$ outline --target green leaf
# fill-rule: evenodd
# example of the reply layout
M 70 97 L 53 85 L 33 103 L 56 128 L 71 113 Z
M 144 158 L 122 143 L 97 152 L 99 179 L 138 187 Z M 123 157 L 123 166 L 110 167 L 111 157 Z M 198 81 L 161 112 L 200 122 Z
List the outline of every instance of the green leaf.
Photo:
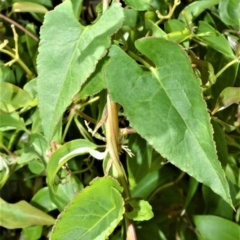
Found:
M 2 110 L 6 112 L 12 112 L 16 110 L 29 104 L 32 100 L 28 93 L 20 88 L 10 83 L 5 82 L 1 82 L 0 85 L 0 110 Z
M 162 29 L 157 26 L 157 24 L 156 24 L 152 21 L 150 19 L 146 19 L 145 22 L 146 28 L 151 31 L 152 35 L 152 36 L 157 37 L 164 37 L 166 34 Z
M 154 214 L 153 214 L 151 205 L 146 201 L 144 200 L 131 199 L 126 202 L 126 203 L 130 205 L 133 209 L 131 212 L 125 212 L 126 217 L 135 221 L 142 221 L 151 220 L 149 219 L 153 218 Z
M 210 25 L 207 23 L 203 21 L 199 21 L 199 26 L 197 29 L 197 34 L 201 34 L 208 33 L 208 35 L 204 36 L 198 36 L 199 39 L 204 43 L 221 53 L 233 59 L 235 58 L 235 55 L 232 50 L 226 38 L 214 28 Z
M 222 91 L 227 87 L 233 87 L 235 83 L 238 78 L 237 73 L 239 68 L 239 64 L 234 64 L 229 67 L 217 78 L 216 83 L 212 86 L 211 91 L 212 96 L 215 100 L 216 101 Z M 232 59 L 232 57 L 229 57 L 220 53 L 212 48 L 208 48 L 207 50 L 207 54 L 205 55 L 205 59 L 206 61 L 211 63 L 214 69 L 214 72 L 217 73 L 223 69 Z
M 0 125 L 1 131 L 5 130 L 18 129 L 25 130 L 25 124 L 22 118 L 20 118 L 18 114 L 15 112 L 11 112 L 13 113 L 0 113 Z
M 132 197 L 136 198 L 140 198 L 147 199 L 154 190 L 161 185 L 168 181 L 171 181 L 172 179 L 172 173 L 168 168 L 164 167 L 158 171 L 154 171 L 150 172 L 136 185 L 132 191 Z
M 62 182 L 64 183 L 58 183 L 58 186 L 56 191 L 54 191 L 50 188 L 49 187 L 49 192 L 51 200 L 57 207 L 59 211 L 63 211 L 64 209 L 71 200 L 75 197 L 76 193 L 83 189 L 83 185 L 82 184 L 77 177 L 73 175 L 74 176 L 65 175 L 67 174 L 66 171 L 63 171 L 62 175 L 61 173 L 61 177 L 64 176 L 65 178 L 66 179 Z M 70 181 L 69 179 L 70 177 Z
M 15 0 L 12 2 L 29 2 L 38 4 L 43 5 L 47 7 L 52 8 L 52 1 L 50 0 Z
M 45 168 L 42 162 L 37 159 L 34 159 L 28 163 L 28 167 L 31 172 L 37 175 L 41 174 L 45 169 Z
M 34 79 L 33 79 L 25 84 L 23 89 L 33 98 L 37 97 L 37 78 L 36 78 Z
M 219 5 L 219 15 L 222 21 L 227 25 L 229 25 L 233 27 L 237 30 L 240 30 L 240 1 L 238 0 L 220 0 Z
M 191 24 L 195 18 L 196 18 L 203 12 L 207 9 L 219 3 L 220 0 L 204 0 L 200 1 L 196 1 L 188 5 L 184 8 L 180 14 L 178 19 L 184 22 L 187 21 L 188 24 Z
M 121 196 L 122 188 L 115 179 L 108 177 L 94 179 L 91 183 L 89 187 L 86 188 L 78 194 L 60 215 L 55 223 L 50 239 L 54 240 L 65 239 L 69 239 L 73 240 L 77 239 L 86 240 L 93 239 L 103 240 L 107 238 L 112 232 L 121 220 L 123 218 L 124 208 L 124 202 Z
M 209 214 L 218 216 L 223 217 L 226 219 L 227 219 L 231 220 L 233 215 L 233 209 L 221 198 L 216 194 L 208 187 L 204 185 L 202 187 L 202 193 L 204 201 L 205 208 L 204 211 L 205 214 Z
M 0 218 L 0 226 L 10 229 L 19 228 L 23 228 L 34 225 L 50 225 L 54 224 L 54 220 L 51 216 L 32 206 L 28 203 L 24 201 L 20 201 L 20 202 L 14 204 L 10 204 L 6 202 L 0 198 L 0 207 L 1 211 Z
M 48 12 L 48 9 L 41 5 L 36 3 L 26 2 L 15 2 L 12 6 L 12 12 L 32 12 L 46 14 L 44 13 Z
M 151 0 L 124 0 L 125 3 L 132 8 L 139 11 L 142 11 L 151 9 L 151 4 L 150 6 Z
M 90 76 L 90 77 L 82 86 L 82 87 L 78 96 L 80 99 L 84 97 L 91 96 L 99 92 L 103 89 L 106 88 L 106 85 L 103 77 L 103 73 L 102 69 L 106 61 L 106 59 L 103 59 L 98 62 L 95 72 Z
M 110 36 L 114 34 L 121 26 L 123 22 L 123 11 L 119 3 L 113 3 L 98 20 L 95 24 L 85 27 L 79 24 L 73 12 L 71 1 L 68 0 L 59 5 L 52 11 L 46 14 L 44 22 L 40 32 L 40 41 L 39 54 L 37 59 L 38 73 L 38 91 L 40 114 L 45 135 L 48 142 L 50 141 L 54 132 L 56 125 L 60 120 L 63 113 L 70 104 L 73 99 L 75 94 L 79 91 L 81 86 L 95 69 L 98 62 L 106 53 L 111 43 Z
M 212 125 L 213 125 L 214 135 L 214 140 L 215 140 L 218 157 L 223 167 L 224 170 L 227 164 L 228 154 L 228 149 L 226 141 L 224 132 L 223 130 L 217 122 L 213 121 L 211 121 Z
M 186 210 L 186 208 L 187 208 L 195 193 L 199 184 L 195 179 L 191 177 L 189 181 L 189 183 L 186 199 L 184 205 L 184 210 Z
M 194 215 L 193 219 L 198 231 L 199 231 L 202 238 L 202 239 L 207 240 L 217 240 L 221 239 L 228 240 L 234 240 L 239 239 L 240 227 L 235 223 L 220 217 L 208 215 L 204 216 L 198 215 Z
M 37 192 L 31 200 L 31 204 L 35 206 L 44 211 L 48 212 L 53 210 L 57 208 L 55 204 L 51 201 L 49 190 L 49 188 L 47 187 L 43 187 Z
M 164 29 L 166 33 L 170 33 L 176 31 L 181 31 L 185 29 L 185 25 L 180 21 L 176 19 L 171 19 L 173 20 L 170 20 L 166 22 L 165 21 L 164 28 Z
M 110 62 L 105 68 L 107 86 L 112 100 L 120 103 L 123 107 L 132 127 L 154 147 L 160 154 L 182 170 L 193 176 L 196 180 L 205 184 L 211 188 L 232 206 L 228 184 L 226 180 L 225 175 L 217 158 L 215 146 L 213 139 L 209 116 L 207 112 L 206 105 L 202 98 L 200 86 L 193 74 L 189 60 L 178 45 L 172 42 L 162 39 L 150 38 L 147 38 L 136 41 L 136 46 L 138 50 L 152 61 L 157 67 L 151 67 L 151 72 L 146 72 L 132 59 L 117 46 L 113 46 L 110 51 Z
M 224 109 L 228 107 L 233 104 L 239 104 L 240 102 L 240 87 L 226 87 L 221 93 L 218 99 L 215 107 L 213 111 L 212 110 L 212 114 L 216 113 L 216 112 Z
M 152 148 L 147 144 L 146 140 L 142 139 L 138 134 L 132 134 L 129 139 L 129 143 L 128 146 L 134 155 L 134 156 L 131 157 L 127 156 L 128 176 L 130 187 L 130 189 L 133 189 L 142 179 L 147 174 L 149 170 L 151 165 L 152 155 Z
M 44 227 L 40 226 L 28 226 L 30 227 L 23 228 L 22 233 L 21 235 L 25 238 L 23 239 L 30 240 L 37 240 L 41 238 L 42 232 L 42 228 Z
M 98 146 L 94 144 L 87 140 L 83 139 L 77 139 L 79 140 L 74 140 L 69 142 L 65 144 L 59 148 L 52 154 L 50 158 L 47 166 L 46 173 L 48 180 L 48 182 L 49 186 L 56 190 L 56 185 L 55 187 L 54 180 L 56 175 L 60 168 L 68 161 L 76 156 L 82 155 L 85 154 L 90 154 L 96 158 L 100 158 L 101 160 L 101 153 L 95 150 Z
M 82 11 L 82 8 L 83 0 L 71 0 L 73 7 L 74 14 L 77 20 L 78 19 L 79 19 L 81 11 Z

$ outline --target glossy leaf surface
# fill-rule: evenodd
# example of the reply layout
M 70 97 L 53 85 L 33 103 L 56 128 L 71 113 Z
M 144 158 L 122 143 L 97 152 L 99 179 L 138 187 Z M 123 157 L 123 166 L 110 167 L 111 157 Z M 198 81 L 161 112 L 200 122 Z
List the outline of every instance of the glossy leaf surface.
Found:
M 38 67 L 38 90 L 40 114 L 45 135 L 48 141 L 50 141 L 54 132 L 56 125 L 60 120 L 63 113 L 71 102 L 75 94 L 79 91 L 81 86 L 91 74 L 95 70 L 97 62 L 106 54 L 107 49 L 111 43 L 110 36 L 114 34 L 121 26 L 123 21 L 123 11 L 119 3 L 113 3 L 111 7 L 107 10 L 104 13 L 95 24 L 85 27 L 79 24 L 73 12 L 71 1 L 68 0 L 58 6 L 52 11 L 46 14 L 44 22 L 40 33 L 41 37 L 38 57 L 37 61 Z
M 212 129 L 206 107 L 201 95 L 201 90 L 199 84 L 193 74 L 189 60 L 178 45 L 172 42 L 162 39 L 150 38 L 147 38 L 136 41 L 136 45 L 137 49 L 154 63 L 156 67 L 151 67 L 151 72 L 143 71 L 139 65 L 119 48 L 114 45 L 111 49 L 110 54 L 111 59 L 105 70 L 107 86 L 112 100 L 120 103 L 123 107 L 132 127 L 154 147 L 159 152 L 172 163 L 195 178 L 196 180 L 205 184 L 231 204 L 229 189 L 224 173 L 218 160 L 212 134 Z
M 107 238 L 121 220 L 124 212 L 123 200 L 121 196 L 122 189 L 116 180 L 110 177 L 106 177 L 102 178 L 97 178 L 92 181 L 89 187 L 86 188 L 77 195 L 61 214 L 58 218 L 52 232 L 50 239 L 54 240 L 67 239 L 73 239 L 71 240 L 79 239 L 86 240 L 93 239 L 103 240 Z

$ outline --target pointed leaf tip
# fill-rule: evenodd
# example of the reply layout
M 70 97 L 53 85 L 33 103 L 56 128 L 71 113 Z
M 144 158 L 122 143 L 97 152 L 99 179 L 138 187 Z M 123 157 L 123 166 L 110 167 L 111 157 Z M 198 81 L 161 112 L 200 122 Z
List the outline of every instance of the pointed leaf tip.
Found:
M 159 152 L 172 163 L 199 181 L 205 184 L 222 197 L 227 202 L 232 206 L 228 184 L 225 175 L 217 158 L 215 146 L 212 135 L 213 131 L 211 125 L 205 102 L 203 100 L 201 90 L 198 82 L 195 78 L 189 61 L 186 55 L 178 45 L 172 42 L 163 39 L 151 38 L 147 38 L 136 41 L 136 48 L 155 64 L 150 72 L 143 71 L 140 66 L 117 46 L 112 47 L 110 53 L 110 62 L 105 69 L 106 81 L 108 90 L 113 101 L 120 103 L 124 107 L 124 111 L 130 122 L 130 125 L 143 137 Z

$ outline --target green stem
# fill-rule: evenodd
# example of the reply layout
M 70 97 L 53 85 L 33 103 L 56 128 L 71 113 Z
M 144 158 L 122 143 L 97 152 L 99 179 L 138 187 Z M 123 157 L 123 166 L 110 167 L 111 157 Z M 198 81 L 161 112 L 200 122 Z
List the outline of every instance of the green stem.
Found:
M 128 185 L 125 172 L 120 162 L 119 155 L 119 136 L 118 115 L 118 111 L 116 103 L 112 102 L 111 101 L 109 95 L 107 97 L 107 106 L 108 116 L 106 122 L 106 132 L 107 148 L 109 152 L 110 157 L 117 171 L 119 180 L 124 189 L 124 195 L 125 199 L 130 199 L 131 197 L 130 191 Z M 136 240 L 136 237 L 135 228 L 133 223 L 134 222 L 126 217 L 125 216 L 126 235 L 126 239 L 129 240 Z M 128 211 L 128 205 L 126 205 L 126 211 Z
M 161 186 L 154 191 L 150 196 L 148 199 L 149 202 L 153 199 L 156 194 L 167 188 L 175 185 L 184 177 L 185 173 L 186 172 L 181 172 L 181 173 L 175 181 L 171 182 Z
M 31 71 L 19 57 L 17 60 L 16 58 L 16 62 L 18 62 L 18 63 L 23 69 L 26 73 L 27 74 L 27 78 L 30 79 L 32 78 L 33 73 Z M 0 52 L 4 53 L 8 55 L 14 59 L 15 59 L 15 55 L 9 51 L 4 49 L 0 49 Z
M 118 121 L 117 108 L 116 103 L 113 102 L 112 103 L 108 95 L 107 101 L 108 111 L 108 117 L 106 123 L 106 133 L 107 147 L 111 158 L 116 169 L 117 170 L 119 179 L 124 189 L 125 197 L 130 200 L 131 196 L 130 191 L 128 187 L 128 184 L 126 179 L 126 175 L 120 163 L 118 142 L 119 136 Z
M 226 65 L 215 75 L 215 79 L 216 79 L 228 68 L 235 63 L 240 61 L 240 58 L 237 58 L 233 60 Z
M 66 127 L 65 125 L 64 133 L 63 133 L 61 142 L 63 143 L 67 133 L 69 129 L 69 128 L 74 116 L 74 111 L 71 109 L 70 113 L 68 117 Z
M 128 53 L 128 54 L 136 60 L 140 62 L 146 67 L 151 70 L 153 67 L 146 61 L 142 58 L 137 55 L 131 51 L 130 50 L 126 52 Z
M 7 17 L 2 14 L 0 14 L 0 18 L 3 19 L 8 22 L 14 25 L 18 28 L 20 29 L 28 35 L 33 39 L 38 42 L 39 41 L 38 37 L 37 37 L 34 35 L 29 31 L 25 28 L 13 20 Z

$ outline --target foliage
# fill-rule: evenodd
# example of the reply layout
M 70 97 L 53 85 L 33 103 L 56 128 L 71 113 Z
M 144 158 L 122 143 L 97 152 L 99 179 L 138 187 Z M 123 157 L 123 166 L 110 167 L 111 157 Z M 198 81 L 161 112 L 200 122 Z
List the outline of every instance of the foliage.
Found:
M 175 239 L 235 239 L 239 232 L 240 212 L 240 106 L 240 14 L 240 1 L 221 0 L 195 1 L 161 0 L 136 0 L 95 2 L 78 0 L 52 1 L 33 0 L 25 1 L 0 1 L 0 51 L 1 55 L 0 86 L 0 182 L 1 191 L 0 206 L 1 211 L 0 222 L 2 239 L 119 239 L 154 239 L 158 240 Z

